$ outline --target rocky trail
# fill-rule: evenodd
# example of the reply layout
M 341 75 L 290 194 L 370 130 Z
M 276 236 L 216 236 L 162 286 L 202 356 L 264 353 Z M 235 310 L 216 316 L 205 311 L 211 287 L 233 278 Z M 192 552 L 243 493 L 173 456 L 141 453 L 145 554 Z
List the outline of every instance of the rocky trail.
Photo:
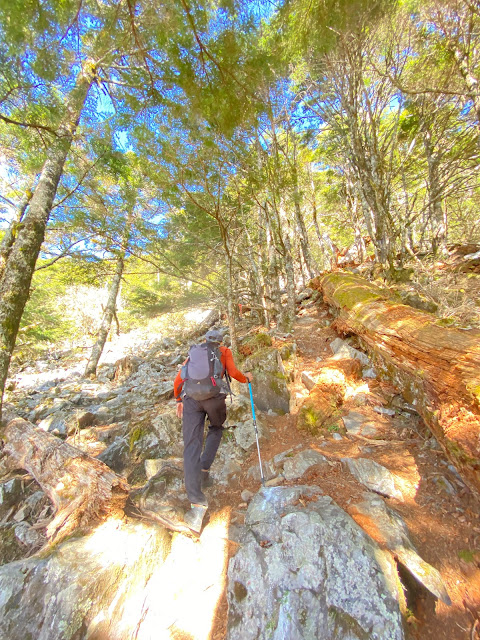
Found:
M 88 381 L 67 370 L 57 379 L 11 384 L 9 408 L 44 431 L 101 460 L 130 484 L 130 495 L 124 519 L 105 524 L 55 548 L 46 547 L 46 528 L 52 517 L 52 507 L 38 483 L 27 473 L 4 468 L 0 499 L 1 566 L 0 571 L 0 637 L 23 638 L 24 628 L 37 638 L 230 638 L 355 638 L 476 639 L 480 609 L 480 514 L 477 500 L 458 475 L 412 405 L 406 403 L 397 389 L 377 378 L 374 367 L 352 338 L 343 342 L 333 330 L 328 306 L 306 300 L 299 308 L 293 335 L 271 332 L 271 340 L 244 319 L 242 350 L 254 372 L 261 451 L 266 487 L 262 489 L 248 398 L 240 387 L 228 412 L 228 423 L 238 427 L 226 431 L 212 470 L 213 486 L 207 490 L 209 509 L 204 530 L 198 541 L 154 524 L 155 513 L 179 523 L 187 504 L 183 486 L 181 433 L 172 398 L 172 381 L 188 342 L 165 339 L 134 347 L 134 354 L 102 367 L 96 380 Z M 59 602 L 55 616 L 48 606 L 48 593 Z M 320 406 L 326 417 L 320 429 L 315 419 Z M 267 385 L 259 371 L 273 368 Z M 26 614 L 27 603 L 34 604 L 32 616 Z M 52 587 L 45 586 L 46 575 L 52 578 Z M 99 584 L 92 592 L 92 574 Z
M 407 589 L 408 625 L 412 637 L 420 639 L 474 638 L 480 603 L 480 553 L 469 551 L 480 547 L 480 515 L 477 501 L 442 454 L 441 449 L 412 406 L 408 405 L 394 387 L 370 377 L 354 380 L 339 413 L 321 434 L 314 436 L 297 429 L 298 410 L 308 391 L 301 377 L 315 379 L 323 362 L 334 355 L 330 346 L 339 337 L 329 326 L 328 308 L 315 307 L 298 315 L 293 338 L 297 346 L 293 390 L 296 405 L 288 415 L 267 418 L 271 436 L 260 444 L 268 485 L 296 486 L 300 481 L 304 485 L 318 487 L 322 493 L 329 496 L 343 509 L 381 546 L 389 546 L 387 537 L 379 524 L 374 510 L 367 512 L 358 507 L 365 501 L 366 488 L 399 514 L 408 528 L 409 537 L 421 557 L 439 571 L 451 601 L 449 605 L 436 598 L 407 571 L 401 574 Z M 233 522 L 244 523 L 247 506 L 246 502 L 259 488 L 257 453 L 253 451 L 245 463 L 236 489 L 211 493 L 217 507 L 233 505 Z M 363 471 L 346 460 L 372 460 L 388 472 L 368 467 Z M 315 464 L 315 459 L 302 459 L 306 451 L 317 452 L 327 459 L 327 464 Z M 287 473 L 273 462 L 281 456 L 292 462 Z M 399 549 L 391 549 L 398 560 Z M 382 475 L 389 472 L 392 478 Z

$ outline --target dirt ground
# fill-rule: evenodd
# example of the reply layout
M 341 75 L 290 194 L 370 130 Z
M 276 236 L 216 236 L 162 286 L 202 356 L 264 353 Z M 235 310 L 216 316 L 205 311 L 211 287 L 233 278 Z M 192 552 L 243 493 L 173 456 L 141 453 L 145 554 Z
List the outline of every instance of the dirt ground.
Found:
M 422 587 L 409 581 L 407 594 L 409 635 L 414 640 L 477 640 L 480 636 L 480 505 L 473 494 L 458 482 L 441 449 L 432 447 L 431 434 L 418 415 L 411 412 L 405 415 L 399 410 L 393 418 L 373 412 L 373 407 L 401 404 L 401 395 L 391 386 L 373 379 L 358 381 L 358 389 L 353 389 L 351 397 L 341 407 L 342 416 L 352 410 L 360 411 L 375 421 L 380 433 L 372 439 L 344 435 L 339 442 L 333 438 L 335 424 L 314 437 L 296 427 L 298 409 L 308 392 L 301 381 L 301 371 L 309 371 L 314 376 L 319 369 L 321 361 L 331 356 L 330 344 L 338 335 L 326 325 L 327 309 L 316 306 L 297 317 L 294 333 L 297 349 L 293 394 L 297 399 L 297 405 L 289 415 L 267 417 L 271 438 L 261 443 L 262 460 L 268 461 L 278 453 L 297 447 L 317 449 L 331 461 L 328 469 L 313 469 L 291 484 L 315 485 L 335 500 L 338 505 L 355 517 L 354 504 L 365 490 L 340 461 L 344 457 L 367 457 L 385 466 L 402 479 L 405 500 L 387 499 L 388 504 L 400 513 L 409 528 L 410 536 L 420 555 L 440 572 L 452 602 L 450 607 L 438 601 Z M 241 493 L 245 488 L 255 493 L 260 486 L 247 476 L 248 469 L 258 462 L 256 449 L 244 463 L 242 477 L 226 491 L 211 489 L 210 504 L 212 510 L 232 505 L 232 522 L 242 524 L 247 506 L 242 500 Z M 225 595 L 218 609 L 212 636 L 213 640 L 222 640 L 226 633 L 227 604 Z M 235 553 L 236 545 L 231 543 L 231 554 Z

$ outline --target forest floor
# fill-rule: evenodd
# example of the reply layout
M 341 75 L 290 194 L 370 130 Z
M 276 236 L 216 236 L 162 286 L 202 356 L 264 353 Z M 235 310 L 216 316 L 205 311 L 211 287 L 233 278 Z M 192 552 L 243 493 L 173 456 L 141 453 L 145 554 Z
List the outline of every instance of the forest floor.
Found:
M 329 344 L 339 336 L 329 327 L 321 326 L 328 309 L 316 306 L 297 316 L 294 334 L 298 349 L 292 393 L 297 399 L 297 406 L 287 415 L 266 417 L 272 436 L 261 444 L 262 460 L 267 461 L 277 454 L 294 448 L 301 449 L 311 448 L 320 451 L 330 462 L 328 469 L 311 469 L 302 478 L 285 484 L 301 484 L 317 486 L 355 519 L 354 502 L 360 502 L 365 489 L 341 462 L 342 458 L 367 457 L 388 468 L 401 479 L 404 502 L 390 497 L 387 501 L 403 518 L 409 529 L 411 538 L 422 558 L 439 570 L 453 604 L 448 606 L 437 600 L 419 585 L 410 584 L 407 602 L 410 615 L 408 621 L 409 633 L 414 640 L 474 640 L 480 637 L 480 506 L 477 500 L 448 467 L 448 462 L 420 417 L 415 413 L 405 416 L 398 410 L 393 417 L 374 412 L 373 408 L 399 406 L 400 392 L 388 384 L 373 379 L 361 380 L 342 406 L 343 416 L 352 410 L 360 412 L 375 421 L 378 432 L 374 439 L 346 436 L 337 441 L 333 436 L 336 426 L 315 437 L 296 428 L 297 414 L 301 401 L 308 393 L 301 381 L 301 371 L 309 371 L 314 378 L 322 360 L 332 356 Z M 238 483 L 229 486 L 228 490 L 213 487 L 209 492 L 210 512 L 230 507 L 232 523 L 242 524 L 247 506 L 240 495 L 244 489 L 257 492 L 260 484 L 247 475 L 248 469 L 259 461 L 254 450 L 243 466 L 243 473 Z M 218 640 L 225 638 L 227 605 L 225 596 L 218 610 L 212 638 Z M 236 548 L 232 543 L 232 555 Z

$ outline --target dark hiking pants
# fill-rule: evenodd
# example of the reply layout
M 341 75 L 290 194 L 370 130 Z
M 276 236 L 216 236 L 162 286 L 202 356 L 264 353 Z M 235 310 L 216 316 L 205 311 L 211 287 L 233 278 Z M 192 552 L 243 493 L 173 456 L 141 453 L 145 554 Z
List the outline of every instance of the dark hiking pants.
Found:
M 222 435 L 222 427 L 226 417 L 226 408 L 225 397 L 221 396 L 202 401 L 198 401 L 186 396 L 183 401 L 183 429 L 184 451 L 184 472 L 186 490 L 190 503 L 207 505 L 207 500 L 201 489 L 201 469 L 208 470 L 213 462 L 219 446 Z M 204 450 L 202 455 L 205 419 L 207 415 L 210 423 Z

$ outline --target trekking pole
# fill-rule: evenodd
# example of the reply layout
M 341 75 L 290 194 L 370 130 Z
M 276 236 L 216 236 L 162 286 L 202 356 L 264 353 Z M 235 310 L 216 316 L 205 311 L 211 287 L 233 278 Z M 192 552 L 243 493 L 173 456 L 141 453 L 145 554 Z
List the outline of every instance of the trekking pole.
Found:
M 265 487 L 265 481 L 263 473 L 262 463 L 259 444 L 258 430 L 257 428 L 255 412 L 253 399 L 251 383 L 249 382 L 248 384 L 251 403 L 253 422 L 256 438 L 257 449 L 258 453 L 260 469 L 261 481 L 263 486 Z

